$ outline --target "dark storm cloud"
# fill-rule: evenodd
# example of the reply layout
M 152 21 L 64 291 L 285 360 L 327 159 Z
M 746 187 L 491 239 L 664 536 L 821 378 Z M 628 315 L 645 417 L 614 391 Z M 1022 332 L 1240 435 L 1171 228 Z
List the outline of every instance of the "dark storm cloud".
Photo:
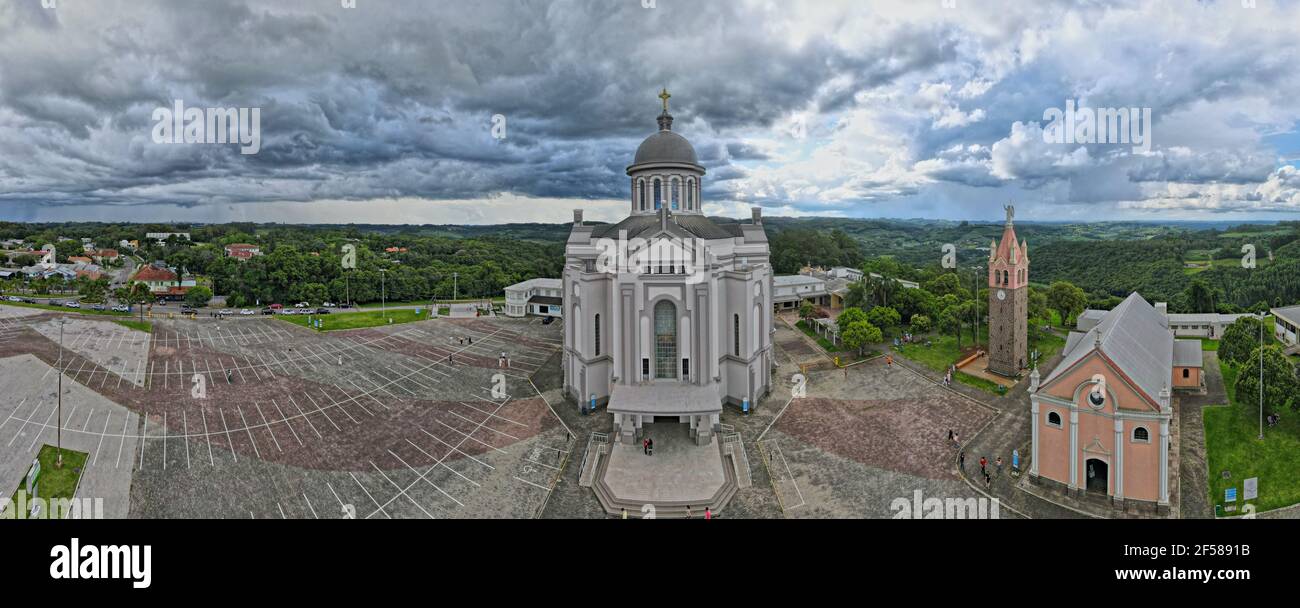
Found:
M 670 86 L 679 127 L 700 129 L 691 136 L 711 170 L 725 176 L 730 162 L 765 159 L 757 147 L 725 140 L 727 131 L 763 126 L 813 102 L 832 109 L 851 103 L 851 92 L 940 61 L 950 50 L 911 42 L 900 32 L 855 56 L 817 38 L 797 47 L 775 43 L 757 25 L 765 15 L 741 3 L 660 0 L 652 10 L 633 2 L 359 2 L 357 9 L 308 0 L 203 2 L 60 0 L 57 9 L 41 9 L 38 1 L 0 0 L 0 132 L 8 137 L 0 162 L 1 200 L 43 199 L 74 203 L 245 201 L 414 196 L 436 199 L 481 196 L 496 192 L 576 198 L 623 196 L 622 172 L 640 138 L 654 131 L 658 87 Z M 262 147 L 257 155 L 240 155 L 236 146 L 160 145 L 150 140 L 151 112 L 181 99 L 190 107 L 260 107 Z M 492 115 L 506 117 L 507 139 L 491 138 Z M 840 75 L 851 81 L 819 100 L 817 90 Z

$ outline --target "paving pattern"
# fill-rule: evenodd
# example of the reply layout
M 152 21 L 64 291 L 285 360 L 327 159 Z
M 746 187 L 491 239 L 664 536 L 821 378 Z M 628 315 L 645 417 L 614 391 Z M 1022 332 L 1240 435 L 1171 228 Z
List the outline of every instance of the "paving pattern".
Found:
M 111 321 L 58 313 L 0 319 L 0 362 L 24 356 L 58 367 L 57 320 L 65 315 L 63 367 L 67 383 L 88 388 L 117 409 L 80 410 L 65 417 L 64 433 L 114 445 L 125 455 L 115 463 L 132 471 L 130 516 L 163 517 L 531 517 L 545 503 L 570 449 L 570 435 L 531 380 L 560 348 L 559 323 L 548 326 L 526 320 L 445 319 L 363 330 L 320 333 L 272 319 L 155 320 L 152 334 L 127 329 Z M 17 391 L 0 395 L 1 434 L 21 429 L 54 429 L 45 404 Z M 130 358 L 117 351 L 145 348 L 146 356 Z M 500 362 L 501 351 L 508 353 L 508 367 Z

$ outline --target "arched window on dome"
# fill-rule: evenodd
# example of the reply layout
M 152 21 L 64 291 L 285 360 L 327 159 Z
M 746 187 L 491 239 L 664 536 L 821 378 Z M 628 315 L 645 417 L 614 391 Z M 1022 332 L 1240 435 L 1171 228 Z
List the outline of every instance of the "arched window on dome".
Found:
M 640 179 L 639 182 L 639 204 L 638 208 L 643 211 L 646 210 L 646 183 L 644 179 Z
M 679 209 L 680 199 L 680 182 L 678 178 L 674 177 L 671 181 L 671 191 L 670 208 L 674 210 Z
M 694 195 L 695 191 L 695 183 L 693 179 L 687 179 L 686 210 L 694 210 L 695 199 Z
M 654 209 L 657 210 L 661 208 L 662 204 L 662 185 L 660 180 L 656 178 L 653 183 Z

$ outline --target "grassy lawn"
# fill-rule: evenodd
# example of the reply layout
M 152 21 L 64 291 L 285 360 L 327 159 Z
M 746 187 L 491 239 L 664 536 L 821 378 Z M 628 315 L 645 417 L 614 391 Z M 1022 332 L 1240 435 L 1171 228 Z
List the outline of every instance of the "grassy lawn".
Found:
M 110 310 L 100 311 L 90 310 L 86 304 L 81 308 L 75 309 L 62 306 L 55 306 L 44 304 L 9 302 L 0 302 L 0 304 L 8 306 L 32 308 L 42 309 L 70 313 L 78 313 L 90 315 L 119 316 L 128 316 L 132 313 L 115 312 Z
M 1221 364 L 1224 381 L 1229 393 L 1229 405 L 1206 407 L 1203 412 L 1207 449 L 1208 473 L 1211 504 L 1224 504 L 1224 491 L 1231 486 L 1238 490 L 1237 515 L 1241 514 L 1244 479 L 1259 477 L 1259 499 L 1254 502 L 1258 512 L 1300 503 L 1300 477 L 1296 470 L 1300 457 L 1300 415 L 1289 411 L 1280 412 L 1283 421 L 1277 426 L 1265 428 L 1265 439 L 1259 440 L 1259 413 L 1257 404 L 1238 404 L 1232 391 L 1238 371 L 1230 365 Z M 1221 473 L 1226 470 L 1231 473 L 1226 480 Z
M 464 298 L 457 300 L 438 299 L 440 305 L 451 303 L 477 303 L 485 300 L 489 300 L 494 303 L 504 303 L 505 299 L 504 296 L 489 298 Z M 390 301 L 386 303 L 387 307 L 402 306 L 429 306 L 430 300 L 423 300 L 402 302 Z M 380 309 L 385 305 L 379 302 L 372 302 L 370 303 L 358 304 L 356 308 L 367 309 Z
M 41 465 L 41 471 L 37 480 L 37 497 L 47 500 L 54 498 L 69 499 L 73 497 L 82 471 L 89 455 L 86 453 L 63 449 L 63 466 L 60 470 L 54 467 L 58 450 L 52 445 L 43 445 L 37 456 Z M 17 489 L 11 496 L 11 502 L 5 509 L 11 509 L 18 503 L 18 493 L 26 491 L 25 484 L 26 476 L 29 470 L 24 470 Z M 53 518 L 63 518 L 64 513 L 53 514 Z M 26 513 L 20 513 L 17 518 L 26 518 Z M 43 513 L 41 517 L 50 517 L 50 513 Z
M 1215 339 L 1205 338 L 1201 338 L 1202 348 L 1203 351 L 1218 351 L 1219 347 L 1219 340 Z
M 796 323 L 796 327 L 804 333 L 815 340 L 825 351 L 832 353 L 837 353 L 844 350 L 842 346 L 836 345 L 829 340 L 820 335 L 819 336 L 806 320 L 801 320 Z
M 937 372 L 943 373 L 951 365 L 957 362 L 960 353 L 957 347 L 956 338 L 952 335 L 941 335 L 932 334 L 920 337 L 921 342 L 900 345 L 896 350 L 909 359 L 922 364 Z M 972 346 L 969 331 L 964 331 L 962 341 L 962 347 L 967 350 Z M 981 344 L 987 344 L 987 327 L 981 327 Z M 931 346 L 927 347 L 924 343 L 925 338 L 931 340 Z
M 152 323 L 149 321 L 145 321 L 122 319 L 120 320 L 115 320 L 114 322 L 131 329 L 148 333 L 151 332 Z
M 388 310 L 386 317 L 383 311 L 374 311 L 347 313 L 335 313 L 327 315 L 275 315 L 275 319 L 314 329 L 310 322 L 316 319 L 322 319 L 322 331 L 345 330 L 388 325 L 391 318 L 391 324 L 399 324 L 430 319 L 429 309 L 423 308 L 417 316 L 415 309 L 406 309 Z

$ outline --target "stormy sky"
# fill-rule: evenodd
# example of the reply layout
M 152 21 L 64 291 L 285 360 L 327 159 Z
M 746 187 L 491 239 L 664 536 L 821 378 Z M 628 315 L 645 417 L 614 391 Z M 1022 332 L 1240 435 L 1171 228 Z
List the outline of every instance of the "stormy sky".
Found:
M 0 220 L 359 222 L 364 223 L 491 223 L 566 220 L 578 206 L 592 219 L 615 220 L 627 212 L 628 182 L 624 172 L 639 141 L 654 131 L 661 86 L 670 89 L 675 130 L 692 141 L 704 166 L 706 212 L 743 217 L 757 204 L 767 215 L 997 219 L 1008 200 L 1028 220 L 1171 219 L 1294 219 L 1300 216 L 1300 5 L 1277 0 L 1058 2 L 1046 0 L 767 1 L 721 0 L 0 0 Z M 238 144 L 159 142 L 157 111 L 180 101 L 187 107 L 259 109 L 260 150 L 244 155 Z M 1110 141 L 1056 143 L 1044 113 L 1070 103 L 1097 109 L 1132 108 L 1150 112 L 1148 147 Z M 505 133 L 492 132 L 496 115 L 504 118 Z

